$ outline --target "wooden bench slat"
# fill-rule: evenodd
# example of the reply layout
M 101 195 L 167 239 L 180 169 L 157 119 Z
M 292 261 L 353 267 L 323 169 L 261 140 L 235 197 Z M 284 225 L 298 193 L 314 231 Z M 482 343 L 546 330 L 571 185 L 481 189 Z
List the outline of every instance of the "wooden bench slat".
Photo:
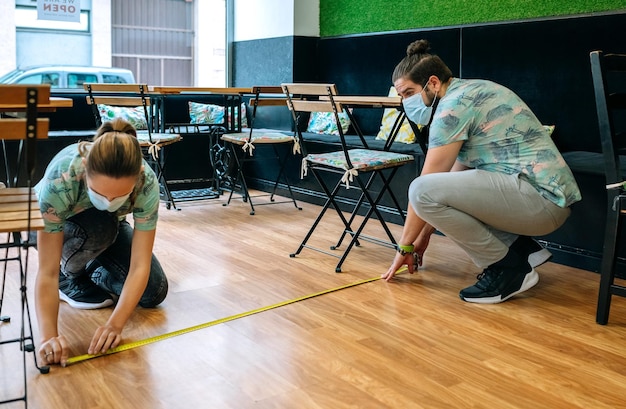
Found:
M 93 101 L 97 104 L 102 104 L 120 106 L 133 107 L 138 106 L 142 106 L 143 102 L 142 97 L 127 96 L 117 96 L 113 97 L 105 96 L 94 96 Z M 91 97 L 87 96 L 86 98 L 87 104 L 91 105 Z M 150 105 L 150 98 L 145 98 L 146 105 Z
M 286 104 L 287 99 L 286 97 L 282 98 L 267 97 L 260 96 L 258 100 L 257 101 L 257 105 L 260 106 L 285 106 Z M 248 105 L 252 106 L 254 105 L 256 98 L 251 98 Z
M 5 118 L 0 121 L 0 138 L 7 140 L 23 140 L 26 136 L 26 119 L 18 118 Z M 46 139 L 48 134 L 49 124 L 49 118 L 37 118 L 37 139 Z
M 0 214 L 10 212 L 21 211 L 26 212 L 28 209 L 28 201 L 13 201 L 15 202 L 4 203 L 0 203 Z M 31 201 L 31 209 L 34 210 L 40 211 L 40 207 L 37 201 Z
M 30 226 L 30 231 L 43 230 L 44 226 L 43 219 L 33 219 L 28 227 L 28 223 L 22 220 L 4 221 L 0 221 L 0 233 L 8 233 L 12 232 L 27 231 Z
M 28 219 L 28 213 L 27 209 L 19 209 L 14 211 L 8 210 L 4 210 L 0 211 L 0 222 L 5 222 L 10 220 L 14 220 L 18 221 L 23 219 L 24 221 Z M 31 220 L 41 219 L 41 213 L 39 209 L 32 209 L 30 213 Z
M 328 101 L 320 101 L 298 100 L 292 100 L 293 106 L 296 111 L 311 112 L 333 112 L 332 104 Z M 337 103 L 338 109 L 340 112 L 342 108 Z
M 4 196 L 23 195 L 21 194 L 27 195 L 29 190 L 29 188 L 27 187 L 19 187 L 15 188 L 0 188 L 0 197 Z M 34 189 L 30 188 L 31 192 L 34 196 Z
M 93 92 L 117 92 L 136 93 L 140 93 L 142 88 L 144 93 L 147 93 L 149 89 L 147 84 L 141 84 L 137 83 L 133 84 L 119 83 L 84 83 L 83 87 L 85 91 L 89 91 L 89 87 Z

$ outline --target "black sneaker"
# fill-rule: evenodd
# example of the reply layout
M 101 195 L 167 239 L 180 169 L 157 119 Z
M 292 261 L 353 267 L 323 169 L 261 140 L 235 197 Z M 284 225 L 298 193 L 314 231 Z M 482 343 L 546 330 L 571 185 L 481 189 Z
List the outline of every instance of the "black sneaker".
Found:
M 69 278 L 60 272 L 59 281 L 59 296 L 60 300 L 64 301 L 74 308 L 81 309 L 97 309 L 107 307 L 114 303 L 113 299 L 111 295 L 91 281 L 87 275 L 80 276 L 74 279 Z
M 549 260 L 552 256 L 551 252 L 534 239 L 527 236 L 518 236 L 515 242 L 509 247 L 521 255 L 526 255 L 529 263 L 533 268 L 543 264 Z
M 461 290 L 459 295 L 462 300 L 469 302 L 490 304 L 503 302 L 513 296 L 529 289 L 538 283 L 538 275 L 534 269 L 527 261 L 525 255 L 519 254 L 510 248 L 508 252 L 504 258 L 486 268 L 482 273 L 477 276 L 478 281 L 474 285 Z

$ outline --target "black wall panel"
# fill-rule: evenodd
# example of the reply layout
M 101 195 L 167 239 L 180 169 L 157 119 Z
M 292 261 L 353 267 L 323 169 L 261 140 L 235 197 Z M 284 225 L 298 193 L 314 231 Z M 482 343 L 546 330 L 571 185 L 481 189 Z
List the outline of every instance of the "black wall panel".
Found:
M 294 54 L 294 37 L 280 37 L 275 38 L 237 42 L 233 43 L 233 86 L 240 87 L 245 87 L 259 85 L 273 85 L 285 82 L 292 82 L 293 78 Z
M 432 48 L 431 52 L 440 56 L 452 70 L 454 75 L 458 76 L 460 65 L 460 46 L 459 29 L 442 29 L 438 30 L 423 30 L 404 33 L 354 36 L 337 38 L 326 38 L 320 39 L 318 59 L 318 73 L 320 81 L 333 83 L 337 84 L 339 94 L 360 95 L 387 95 L 392 84 L 391 76 L 395 67 L 406 54 L 406 48 L 413 41 L 424 38 L 430 41 Z M 372 115 L 357 109 L 355 113 L 356 119 L 363 132 L 370 135 L 375 135 L 379 129 L 382 112 Z
M 505 85 L 521 96 L 544 124 L 557 124 L 557 131 L 554 136 L 556 142 L 563 151 L 583 150 L 599 152 L 600 148 L 590 70 L 589 55 L 590 51 L 599 49 L 612 52 L 626 52 L 626 44 L 624 40 L 625 14 L 546 20 L 531 22 L 491 25 L 463 28 L 463 51 L 462 56 L 463 76 L 467 78 L 486 78 Z

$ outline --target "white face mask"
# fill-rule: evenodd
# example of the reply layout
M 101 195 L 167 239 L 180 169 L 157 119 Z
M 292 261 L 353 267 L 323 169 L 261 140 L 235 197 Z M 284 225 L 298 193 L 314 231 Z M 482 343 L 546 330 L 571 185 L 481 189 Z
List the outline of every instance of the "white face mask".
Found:
M 127 200 L 132 192 L 120 197 L 115 198 L 110 201 L 107 198 L 88 188 L 87 190 L 89 198 L 94 207 L 102 211 L 114 212 L 118 210 Z
M 421 92 L 404 99 L 402 101 L 405 113 L 409 119 L 419 126 L 426 126 L 430 121 L 432 114 L 434 104 L 436 100 L 436 94 L 430 107 L 427 107 L 424 102 L 421 94 L 426 88 L 426 83 Z

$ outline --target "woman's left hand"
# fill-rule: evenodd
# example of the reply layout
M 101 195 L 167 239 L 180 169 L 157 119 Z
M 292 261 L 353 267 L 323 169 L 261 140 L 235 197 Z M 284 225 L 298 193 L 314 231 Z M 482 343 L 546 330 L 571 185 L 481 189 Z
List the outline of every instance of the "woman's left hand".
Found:
M 97 328 L 88 349 L 88 353 L 93 355 L 103 353 L 112 348 L 114 348 L 119 345 L 122 339 L 121 334 L 121 329 L 109 325 L 105 325 Z

